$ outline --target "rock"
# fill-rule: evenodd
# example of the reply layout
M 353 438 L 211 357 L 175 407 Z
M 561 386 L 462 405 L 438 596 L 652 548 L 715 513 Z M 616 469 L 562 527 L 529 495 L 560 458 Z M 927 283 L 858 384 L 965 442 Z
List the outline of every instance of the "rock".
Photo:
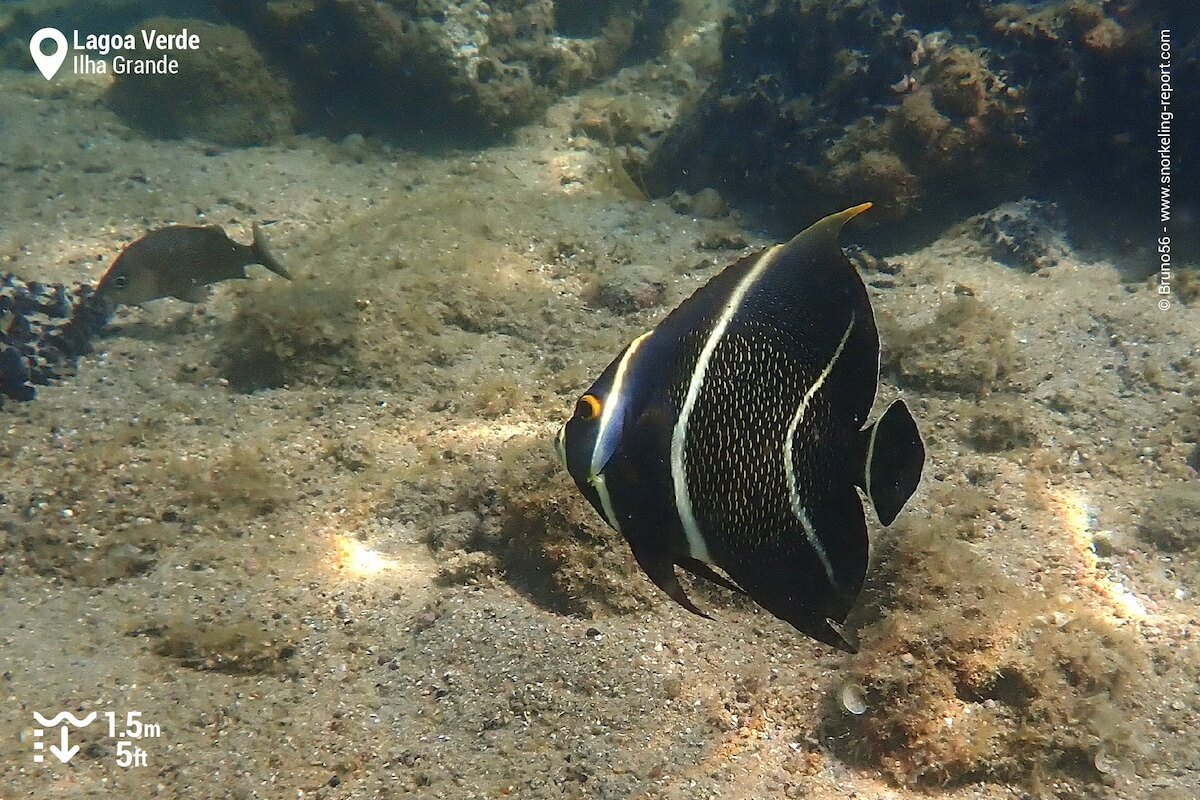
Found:
M 436 551 L 443 550 L 467 550 L 471 548 L 477 536 L 480 525 L 480 516 L 473 511 L 459 511 L 445 516 L 434 525 L 429 536 L 429 543 L 431 548 Z
M 285 2 L 220 0 L 215 4 L 254 38 L 288 74 L 300 97 L 303 124 L 338 138 L 352 132 L 417 142 L 444 143 L 446 139 L 466 144 L 488 142 L 533 118 L 558 97 L 614 70 L 634 50 L 654 51 L 676 3 L 658 3 L 651 0 L 546 0 L 448 3 L 423 0 L 314 0 Z
M 438 565 L 437 582 L 443 585 L 458 585 L 479 584 L 487 582 L 498 570 L 497 558 L 492 554 L 479 551 L 465 551 L 457 550 L 450 553 Z
M 1144 511 L 1137 531 L 1142 539 L 1165 551 L 1172 552 L 1194 551 L 1200 549 L 1200 485 L 1194 482 L 1171 486 L 1157 493 Z
M 652 194 L 667 194 L 679 187 L 693 192 L 708 186 L 745 203 L 770 204 L 783 220 L 815 219 L 831 211 L 869 199 L 877 203 L 874 218 L 903 219 L 917 206 L 924 191 L 921 160 L 939 159 L 977 173 L 979 165 L 973 147 L 1003 143 L 980 120 L 978 136 L 954 135 L 948 112 L 936 108 L 927 87 L 921 99 L 902 111 L 906 98 L 893 88 L 897 80 L 913 71 L 919 40 L 903 16 L 880 12 L 875 3 L 771 2 L 746 2 L 724 23 L 724 70 L 708 91 L 683 111 L 645 163 L 643 179 Z M 981 87 L 994 85 L 981 77 L 976 83 Z M 796 51 L 811 55 L 795 60 Z
M 973 217 L 967 222 L 968 228 L 989 248 L 994 259 L 1009 266 L 1028 272 L 1033 272 L 1057 264 L 1068 252 L 1062 228 L 1061 216 L 1054 204 L 1024 199 L 1018 202 L 1006 203 L 993 210 Z
M 170 35 L 185 29 L 200 36 L 200 47 L 196 50 L 151 51 L 150 56 L 166 55 L 179 61 L 178 75 L 117 75 L 106 102 L 128 125 L 156 137 L 169 139 L 194 138 L 229 146 L 259 145 L 279 140 L 292 132 L 295 107 L 287 80 L 270 68 L 244 32 L 235 27 L 218 25 L 192 19 L 159 18 L 140 23 L 132 32 L 150 28 Z
M 726 204 L 718 192 L 710 187 L 706 187 L 695 194 L 692 198 L 691 211 L 695 216 L 708 219 L 712 219 L 722 216 L 726 213 Z
M 728 210 L 720 194 L 712 188 L 704 188 L 694 194 L 681 190 L 674 192 L 668 200 L 672 208 L 679 213 L 707 219 L 714 219 L 724 215 Z
M 644 146 L 662 133 L 670 125 L 670 116 L 663 99 L 643 92 L 630 92 L 614 94 L 600 90 L 595 94 L 590 94 L 582 99 L 572 124 L 574 130 L 600 142 L 612 146 L 628 145 Z
M 80 356 L 91 352 L 93 339 L 99 335 L 107 323 L 111 312 L 105 303 L 98 302 L 91 286 L 80 284 L 71 286 L 24 281 L 7 272 L 0 272 L 0 407 L 6 397 L 26 402 L 35 398 L 35 385 L 47 385 L 71 372 Z
M 597 305 L 618 314 L 626 314 L 659 306 L 664 302 L 666 293 L 666 284 L 661 278 L 661 273 L 658 268 L 644 265 L 624 265 L 614 267 L 597 285 L 595 295 Z
M 724 198 L 788 227 L 870 199 L 877 208 L 863 218 L 890 245 L 908 245 L 934 237 L 966 207 L 988 207 L 1010 198 L 1016 188 L 1094 206 L 1111 215 L 1113 202 L 1132 201 L 1128 187 L 1154 171 L 1154 152 L 1129 147 L 1129 132 L 1145 125 L 1136 112 L 1157 97 L 1157 78 L 1141 66 L 1156 61 L 1157 36 L 1132 15 L 1099 0 L 1037 3 L 949 2 L 938 0 L 913 6 L 880 0 L 846 3 L 835 0 L 746 0 L 724 19 L 721 71 L 707 91 L 688 101 L 642 162 L 640 180 L 652 197 L 713 186 Z M 1194 19 L 1172 33 L 1178 53 L 1200 42 Z
M 1020 365 L 1011 322 L 975 297 L 959 296 L 945 304 L 930 323 L 909 329 L 901 327 L 883 317 L 878 318 L 884 339 L 892 344 L 884 353 L 884 370 L 907 388 L 980 396 L 985 396 L 1004 387 L 1008 378 Z M 982 449 L 1022 446 L 1027 435 L 1019 433 L 1020 427 L 1005 434 L 1005 425 L 983 422 L 969 434 Z
M 983 401 L 971 412 L 966 439 L 975 450 L 986 453 L 1004 452 L 1033 445 L 1036 441 L 1036 436 L 1030 428 L 1028 410 L 1009 399 Z

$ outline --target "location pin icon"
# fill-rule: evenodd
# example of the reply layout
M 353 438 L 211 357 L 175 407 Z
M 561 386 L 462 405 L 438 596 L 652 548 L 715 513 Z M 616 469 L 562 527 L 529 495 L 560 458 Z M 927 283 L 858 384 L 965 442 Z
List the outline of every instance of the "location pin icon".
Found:
M 64 34 L 54 28 L 47 27 L 37 31 L 30 40 L 30 52 L 36 65 L 47 80 L 52 79 L 62 65 L 67 55 L 67 42 Z M 49 54 L 43 53 L 41 48 L 43 43 L 49 39 L 55 43 L 55 50 Z

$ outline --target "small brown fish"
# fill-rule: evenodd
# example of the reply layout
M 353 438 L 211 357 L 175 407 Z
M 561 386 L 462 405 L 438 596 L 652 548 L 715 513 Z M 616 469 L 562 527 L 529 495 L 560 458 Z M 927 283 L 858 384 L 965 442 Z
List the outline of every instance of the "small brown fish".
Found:
M 126 247 L 116 258 L 100 281 L 96 293 L 112 305 L 134 305 L 165 297 L 174 297 L 190 302 L 201 302 L 207 297 L 209 284 L 225 280 L 246 278 L 245 267 L 250 264 L 259 264 L 290 281 L 290 275 L 268 250 L 260 225 L 253 224 L 253 243 L 245 246 L 229 238 L 220 226 L 169 226 L 152 231 Z

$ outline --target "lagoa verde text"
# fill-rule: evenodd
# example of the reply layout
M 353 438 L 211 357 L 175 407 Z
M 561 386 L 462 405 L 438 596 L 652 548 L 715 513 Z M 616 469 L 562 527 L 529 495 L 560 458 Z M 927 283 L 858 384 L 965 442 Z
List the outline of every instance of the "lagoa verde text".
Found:
M 889 526 L 916 489 L 924 464 L 925 450 L 914 419 L 903 401 L 894 401 L 874 424 L 865 426 L 878 386 L 880 344 L 866 287 L 836 242 L 843 224 L 871 206 L 867 203 L 822 219 L 786 243 L 746 256 L 722 271 L 648 332 L 631 341 L 581 398 L 557 438 L 558 453 L 581 492 L 609 524 L 626 538 L 637 561 L 652 581 L 684 607 L 703 616 L 678 583 L 675 567 L 746 594 L 767 610 L 816 640 L 852 652 L 857 646 L 843 625 L 861 590 L 868 565 L 869 543 L 863 506 L 855 487 L 864 491 L 882 524 Z

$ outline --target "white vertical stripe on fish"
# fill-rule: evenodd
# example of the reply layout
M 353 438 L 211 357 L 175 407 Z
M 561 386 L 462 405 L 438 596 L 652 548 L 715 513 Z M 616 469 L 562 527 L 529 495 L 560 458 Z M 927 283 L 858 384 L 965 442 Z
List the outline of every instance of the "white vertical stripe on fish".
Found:
M 622 533 L 622 529 L 616 516 L 615 509 L 612 504 L 610 495 L 607 488 L 605 479 L 603 475 L 593 475 L 590 481 L 591 484 L 596 491 L 600 499 L 604 516 L 614 530 L 618 533 Z
M 567 466 L 566 441 L 566 425 L 560 426 L 560 428 L 555 440 L 555 450 L 561 464 L 566 468 Z
M 618 366 L 608 400 L 604 405 L 598 425 L 596 440 L 593 450 L 589 481 L 600 497 L 603 513 L 610 525 L 619 533 L 622 531 L 603 476 L 598 471 L 605 465 L 597 463 L 599 452 L 611 452 L 611 448 L 603 447 L 611 425 L 614 412 L 624 400 L 621 393 L 629 363 L 642 343 L 652 332 L 647 332 L 636 338 L 628 347 Z
M 603 446 L 608 436 L 614 434 L 610 430 L 614 413 L 624 401 L 622 390 L 628 367 L 644 340 L 650 336 L 652 332 L 646 332 L 633 340 L 627 348 L 618 365 L 611 388 L 601 412 L 590 468 L 594 476 L 605 464 L 598 463 L 600 452 L 612 453 L 612 448 Z M 622 432 L 616 430 L 615 435 L 620 436 Z
M 829 362 L 823 369 L 806 392 L 787 428 L 783 445 L 783 455 L 792 514 L 800 521 L 808 542 L 819 557 L 831 585 L 838 586 L 831 562 L 800 499 L 793 459 L 793 442 L 798 428 L 812 399 L 824 384 L 841 355 L 855 324 L 854 318 L 852 313 L 850 323 L 842 337 Z
M 752 286 L 781 250 L 784 245 L 776 245 L 766 251 L 737 285 L 713 327 L 697 359 L 679 415 L 672 432 L 670 460 L 676 506 L 687 540 L 691 557 L 709 564 L 714 563 L 696 521 L 687 482 L 686 459 L 686 436 L 691 413 L 701 391 L 710 361 L 729 324 Z

